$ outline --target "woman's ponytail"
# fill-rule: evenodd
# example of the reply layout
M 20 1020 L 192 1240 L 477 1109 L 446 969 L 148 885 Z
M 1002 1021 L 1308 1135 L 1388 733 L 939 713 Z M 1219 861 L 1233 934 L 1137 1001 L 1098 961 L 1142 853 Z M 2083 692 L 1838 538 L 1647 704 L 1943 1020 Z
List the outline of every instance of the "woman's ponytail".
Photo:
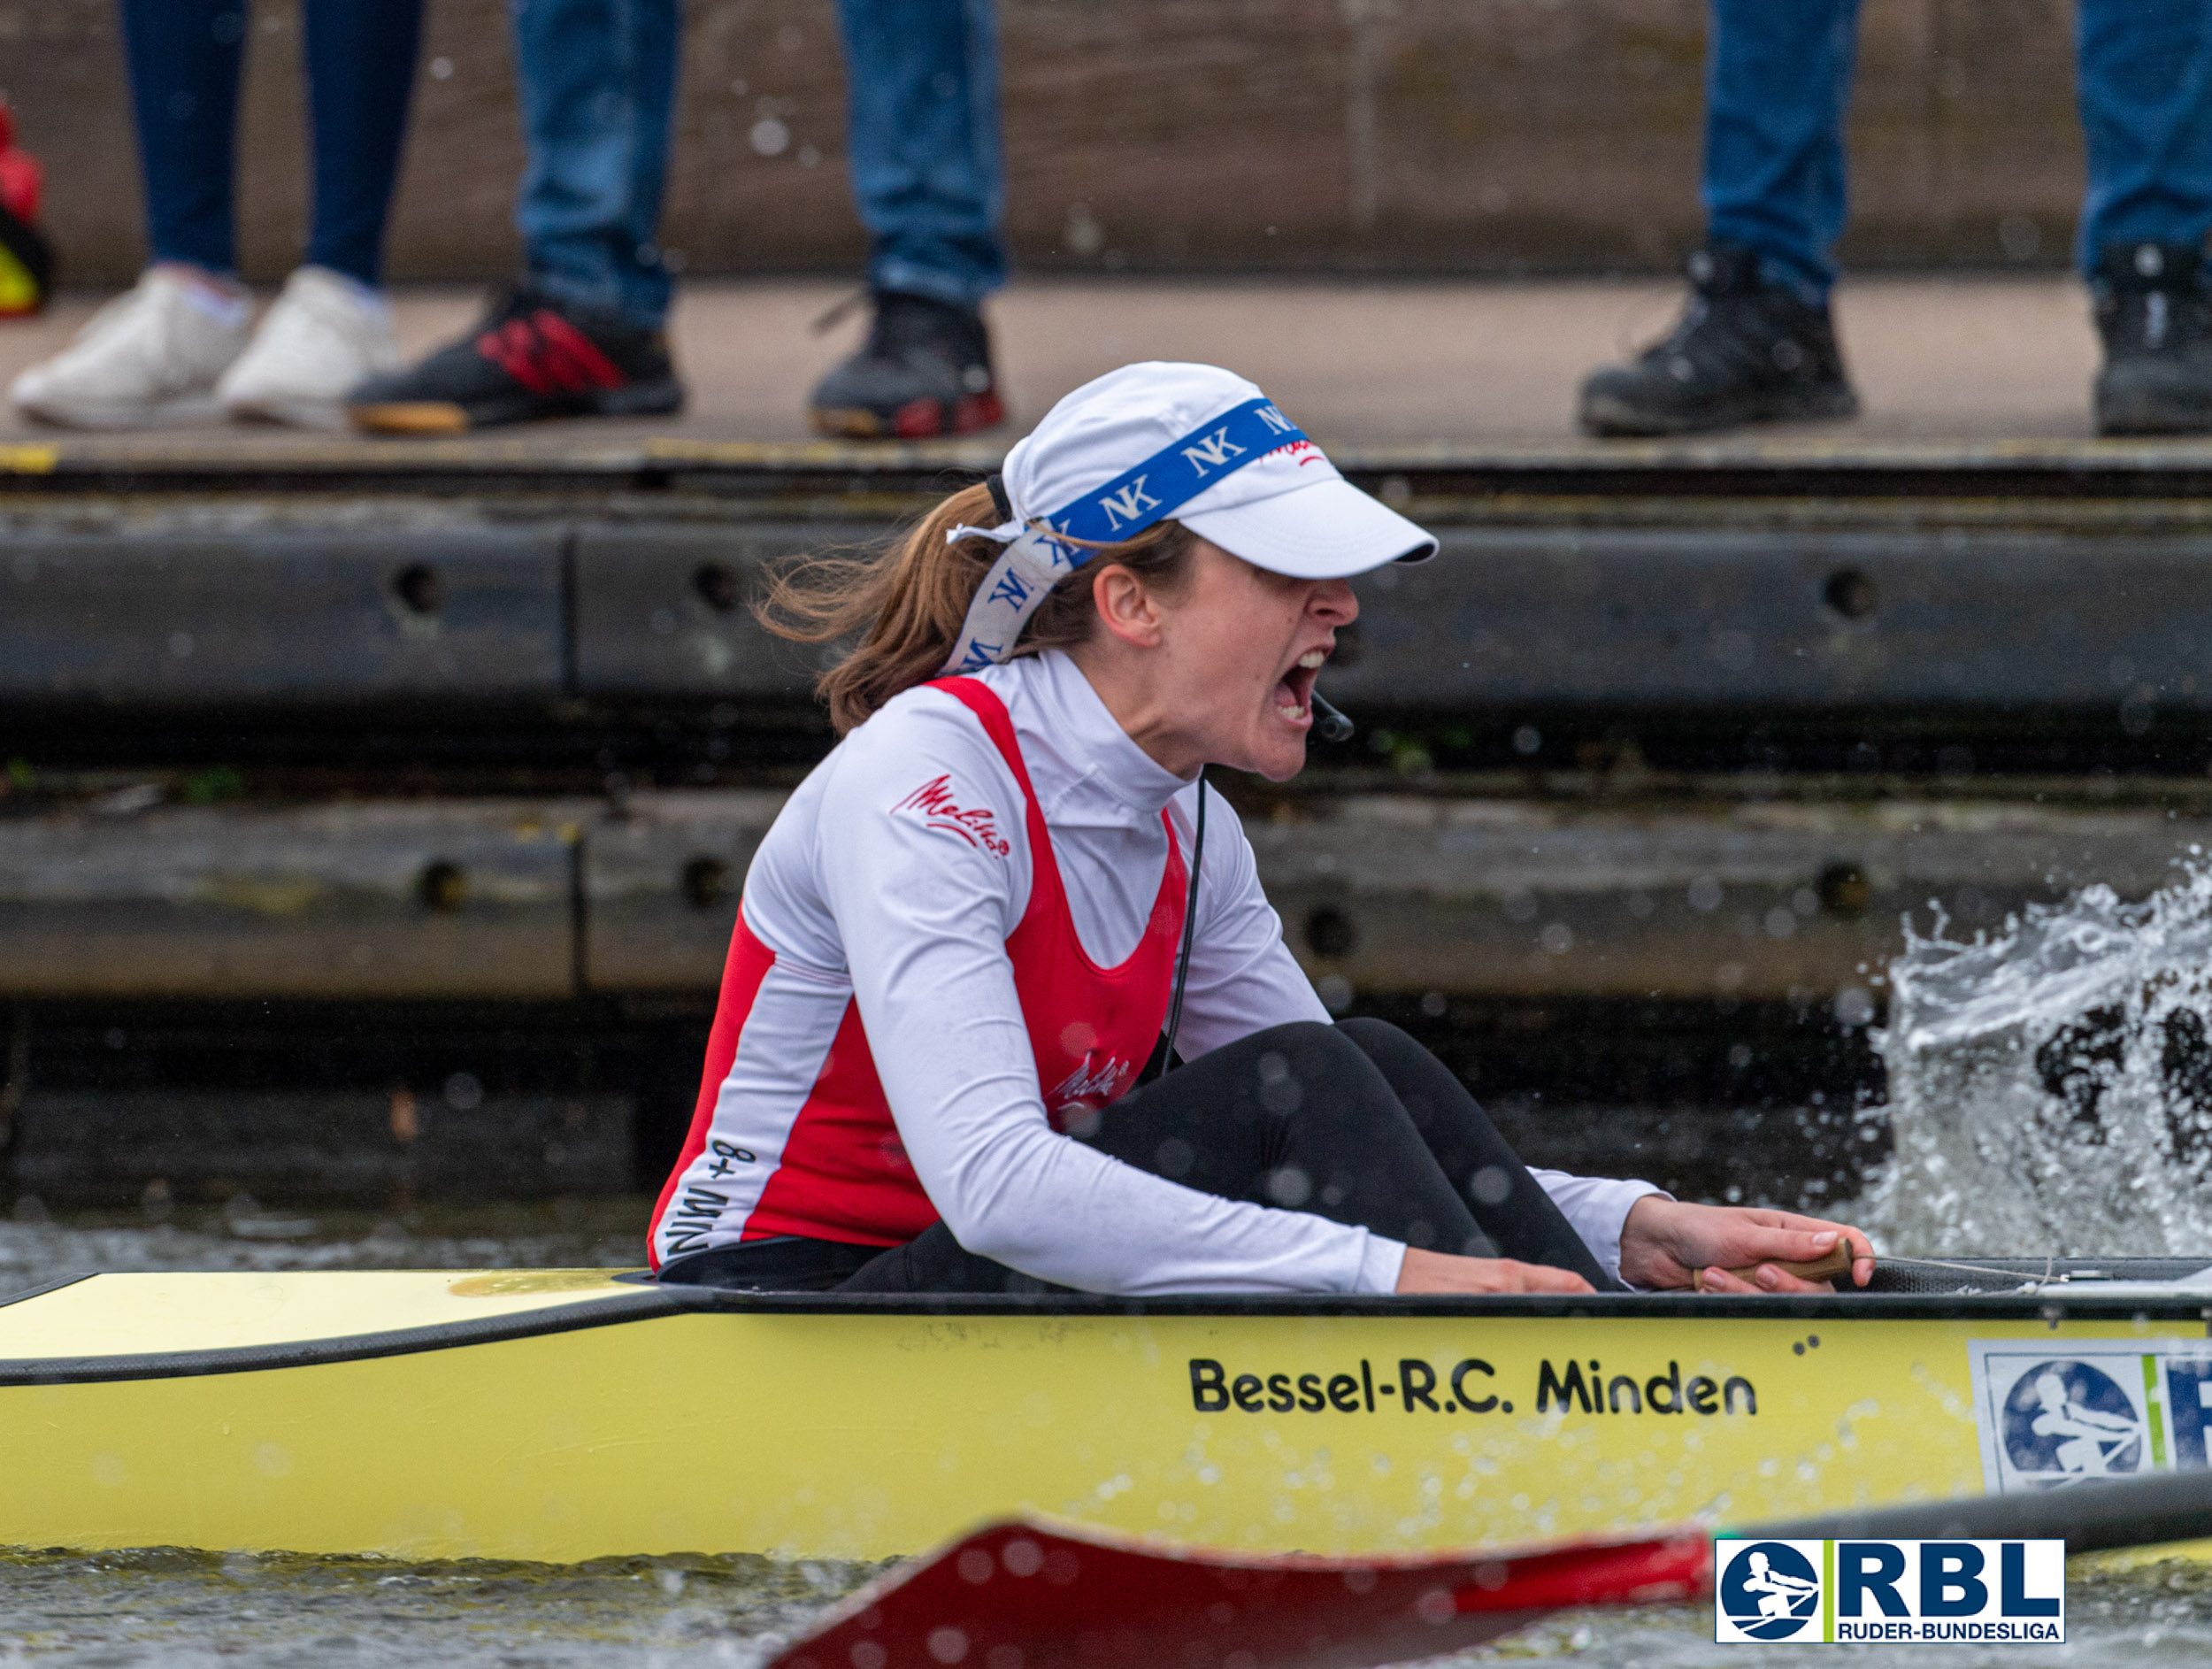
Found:
M 790 641 L 820 644 L 861 633 L 856 647 L 817 678 L 815 688 L 840 735 L 850 731 L 899 693 L 938 677 L 956 641 L 975 592 L 1004 547 L 979 535 L 949 542 L 947 534 L 956 526 L 992 526 L 998 519 L 988 488 L 979 483 L 948 496 L 883 551 L 871 556 L 802 556 L 772 568 L 753 613 L 766 630 Z M 1128 542 L 1102 548 L 1098 557 L 1056 582 L 1021 636 L 1016 656 L 1087 641 L 1096 620 L 1090 589 L 1096 573 L 1109 563 L 1119 564 L 1156 587 L 1172 591 L 1182 583 L 1194 539 L 1178 522 L 1164 520 Z

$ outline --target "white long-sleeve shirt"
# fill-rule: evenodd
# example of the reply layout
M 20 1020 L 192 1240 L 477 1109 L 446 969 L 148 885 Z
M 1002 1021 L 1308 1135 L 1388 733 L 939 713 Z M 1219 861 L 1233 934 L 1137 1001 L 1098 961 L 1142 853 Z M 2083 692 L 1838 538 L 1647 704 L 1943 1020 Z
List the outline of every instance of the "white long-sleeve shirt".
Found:
M 1383 1293 L 1396 1288 L 1403 1243 L 1309 1213 L 1226 1200 L 1138 1170 L 1056 1132 L 1048 1122 L 1005 942 L 1028 908 L 1032 874 L 1022 787 L 972 711 L 945 693 L 922 688 L 902 694 L 843 740 L 794 794 L 757 851 L 743 888 L 743 927 L 773 955 L 717 1098 L 710 1140 L 671 1196 L 695 1203 L 656 1226 L 660 1257 L 737 1241 L 824 1062 L 848 1001 L 856 998 L 873 1064 L 907 1157 L 935 1209 L 964 1248 L 1034 1276 L 1085 1290 L 1139 1296 L 1194 1291 Z M 1122 730 L 1071 658 L 1048 651 L 979 674 L 1005 705 L 1045 819 L 1078 938 L 1093 961 L 1111 966 L 1133 953 L 1151 913 L 1168 856 L 1164 807 L 1188 854 L 1198 790 L 1157 765 Z M 1187 1059 L 1266 1027 L 1329 1017 L 1286 945 L 1239 821 L 1217 794 L 1210 801 L 1179 1053 Z M 1622 1222 L 1651 1185 L 1533 1173 L 1603 1266 L 1617 1269 Z M 901 808 L 940 777 L 968 833 Z M 731 1148 L 757 1160 L 741 1167 L 715 1155 Z

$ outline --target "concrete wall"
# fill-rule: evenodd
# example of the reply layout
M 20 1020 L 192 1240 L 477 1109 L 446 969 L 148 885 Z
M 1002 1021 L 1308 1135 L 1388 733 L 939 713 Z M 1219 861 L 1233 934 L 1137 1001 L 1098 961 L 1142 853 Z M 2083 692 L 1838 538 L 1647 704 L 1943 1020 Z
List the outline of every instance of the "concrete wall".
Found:
M 1701 0 L 1001 0 L 1012 236 L 1027 270 L 1604 271 L 1670 265 L 1694 238 L 1704 12 Z M 2061 0 L 1866 0 L 1852 140 L 1857 178 L 1847 258 L 1868 264 L 2047 264 L 2062 259 L 2083 179 L 2071 90 L 2070 8 Z M 849 269 L 861 252 L 842 170 L 842 86 L 830 0 L 690 0 L 679 141 L 664 240 L 695 273 Z M 113 0 L 0 0 L 0 76 L 27 142 L 50 165 L 50 224 L 76 281 L 125 278 L 143 258 L 131 127 L 123 92 Z M 503 0 L 432 0 L 416 122 L 393 234 L 393 271 L 403 277 L 494 277 L 516 258 L 506 211 L 518 163 Z M 296 0 L 257 0 L 241 151 L 244 260 L 256 276 L 280 274 L 299 242 L 304 191 Z

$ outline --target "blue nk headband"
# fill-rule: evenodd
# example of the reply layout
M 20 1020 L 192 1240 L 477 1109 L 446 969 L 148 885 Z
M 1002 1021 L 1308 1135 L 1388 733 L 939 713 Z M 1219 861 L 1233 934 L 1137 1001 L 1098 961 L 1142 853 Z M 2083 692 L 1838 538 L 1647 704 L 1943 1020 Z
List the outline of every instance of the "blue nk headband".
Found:
M 949 541 L 980 534 L 1005 543 L 1005 550 L 984 577 L 966 615 L 961 634 L 941 673 L 966 673 L 1005 660 L 1051 586 L 1099 553 L 1075 540 L 1100 545 L 1125 541 L 1177 512 L 1184 504 L 1250 461 L 1308 437 L 1264 397 L 1253 399 L 1206 423 L 1053 515 L 989 530 L 962 527 L 950 530 Z

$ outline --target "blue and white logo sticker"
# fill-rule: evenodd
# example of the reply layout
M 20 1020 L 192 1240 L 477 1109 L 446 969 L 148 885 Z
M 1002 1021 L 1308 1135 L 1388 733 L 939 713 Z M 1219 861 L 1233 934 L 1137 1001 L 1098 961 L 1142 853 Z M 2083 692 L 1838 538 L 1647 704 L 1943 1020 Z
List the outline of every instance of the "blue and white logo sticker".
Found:
M 1762 1540 L 1716 1539 L 1715 1637 L 1717 1643 L 1801 1644 L 1821 1643 L 2060 1644 L 2065 1638 L 2064 1542 L 2058 1540 Z
M 2140 1470 L 2147 1459 L 2147 1424 L 2133 1401 L 2102 1369 L 2074 1358 L 2053 1358 L 2032 1364 L 2016 1378 L 2003 1404 L 2001 1441 L 2008 1464 L 2016 1474 L 2056 1482 L 2128 1474 Z
M 1813 1641 L 1822 1641 L 1822 1572 L 1825 1544 L 1820 1542 L 1739 1541 L 1716 1542 L 1716 1640 L 1724 1643 L 1785 1642 L 1801 1637 Z
M 1993 1493 L 2035 1492 L 2108 1478 L 2206 1469 L 2212 1420 L 2212 1351 L 2206 1341 L 2151 1337 L 2139 1339 L 1972 1341 L 1968 1347 L 1974 1413 L 1982 1450 L 1985 1488 Z

